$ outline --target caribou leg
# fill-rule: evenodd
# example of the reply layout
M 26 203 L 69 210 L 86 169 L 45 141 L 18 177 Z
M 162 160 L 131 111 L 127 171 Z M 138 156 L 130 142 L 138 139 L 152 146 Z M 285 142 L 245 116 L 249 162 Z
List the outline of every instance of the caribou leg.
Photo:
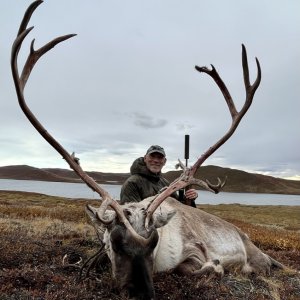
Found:
M 193 275 L 201 277 L 206 275 L 210 278 L 215 277 L 222 277 L 224 274 L 224 270 L 219 260 L 216 259 L 205 263 L 200 270 L 195 271 L 194 270 Z

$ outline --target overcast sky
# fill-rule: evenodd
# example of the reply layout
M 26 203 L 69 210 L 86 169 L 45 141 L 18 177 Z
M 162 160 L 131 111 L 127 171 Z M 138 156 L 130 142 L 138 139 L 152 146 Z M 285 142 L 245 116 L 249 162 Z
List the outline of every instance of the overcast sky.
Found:
M 245 97 L 241 60 L 241 43 L 247 48 L 251 82 L 255 81 L 256 71 L 255 56 L 259 59 L 262 69 L 262 82 L 255 95 L 253 103 L 234 135 L 215 153 L 206 161 L 204 165 L 216 165 L 285 178 L 300 177 L 300 98 L 300 0 L 207 1 L 195 0 L 178 1 L 174 0 L 90 0 L 86 1 L 68 0 L 46 0 L 34 13 L 29 26 L 36 26 L 28 37 L 20 54 L 20 65 L 24 63 L 31 39 L 36 38 L 35 47 L 40 47 L 56 36 L 73 33 L 78 35 L 54 48 L 39 61 L 32 74 L 25 89 L 25 94 L 29 106 L 49 132 L 70 152 L 75 151 L 84 169 L 105 172 L 128 172 L 134 159 L 143 155 L 151 144 L 159 144 L 165 148 L 168 160 L 164 171 L 173 170 L 178 158 L 184 159 L 184 134 L 190 134 L 190 163 L 194 163 L 200 155 L 225 134 L 231 123 L 231 117 L 223 97 L 216 85 L 210 77 L 195 70 L 194 65 L 205 66 L 214 65 L 230 91 L 238 109 L 242 107 Z M 42 138 L 29 123 L 18 106 L 10 69 L 10 49 L 23 14 L 31 1 L 3 0 L 1 4 L 0 19 L 0 166 L 25 164 L 37 167 L 51 167 L 68 168 L 67 164 Z

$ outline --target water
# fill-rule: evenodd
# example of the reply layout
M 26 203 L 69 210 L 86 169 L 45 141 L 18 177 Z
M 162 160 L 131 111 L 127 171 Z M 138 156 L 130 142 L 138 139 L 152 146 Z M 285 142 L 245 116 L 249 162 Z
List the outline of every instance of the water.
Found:
M 54 182 L 40 181 L 22 180 L 0 179 L 0 190 L 7 190 L 20 191 L 33 192 L 40 193 L 48 195 L 65 197 L 70 198 L 80 198 L 95 199 L 99 199 L 99 195 L 91 190 L 85 183 L 76 183 Z M 101 184 L 102 187 L 109 191 L 110 195 L 115 198 L 119 199 L 121 185 L 115 185 Z
M 20 191 L 35 192 L 54 196 L 58 196 L 70 198 L 76 198 L 99 199 L 98 194 L 94 192 L 83 183 L 73 183 L 51 182 L 40 181 L 20 180 L 0 179 L 0 190 L 7 190 Z M 223 203 L 227 204 L 234 203 L 238 203 L 248 205 L 295 205 L 300 206 L 300 195 L 265 194 L 245 193 L 232 193 L 222 192 L 216 195 L 206 191 L 198 191 L 199 196 L 196 201 L 197 204 L 219 204 Z M 109 192 L 112 197 L 119 200 L 121 185 L 117 185 L 101 184 L 101 186 Z

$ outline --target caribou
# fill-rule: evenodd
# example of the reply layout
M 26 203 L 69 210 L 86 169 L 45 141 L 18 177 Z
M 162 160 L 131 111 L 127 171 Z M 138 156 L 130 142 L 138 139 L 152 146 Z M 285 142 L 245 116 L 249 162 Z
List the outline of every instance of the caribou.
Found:
M 213 65 L 209 68 L 195 66 L 196 70 L 210 76 L 215 82 L 223 94 L 231 115 L 232 123 L 229 129 L 218 141 L 202 154 L 192 167 L 187 167 L 179 160 L 178 164 L 182 169 L 181 175 L 157 195 L 146 199 L 138 203 L 130 203 L 121 205 L 104 189 L 83 171 L 74 153 L 70 154 L 43 126 L 34 115 L 25 102 L 24 89 L 31 72 L 39 58 L 59 43 L 73 37 L 74 34 L 65 35 L 54 39 L 35 51 L 33 39 L 29 54 L 20 76 L 18 69 L 18 54 L 24 40 L 33 27 L 26 28 L 33 13 L 43 0 L 36 0 L 28 7 L 21 22 L 17 36 L 12 46 L 11 61 L 12 73 L 18 100 L 21 108 L 28 119 L 45 140 L 64 158 L 69 165 L 78 175 L 93 191 L 97 192 L 102 200 L 100 207 L 87 206 L 86 211 L 101 236 L 112 267 L 112 274 L 121 288 L 127 288 L 131 299 L 154 299 L 153 272 L 172 271 L 187 275 L 200 276 L 222 276 L 225 271 L 233 271 L 244 274 L 254 273 L 269 274 L 271 267 L 283 268 L 284 266 L 263 252 L 253 244 L 247 235 L 234 225 L 218 217 L 198 209 L 185 205 L 170 197 L 172 193 L 190 185 L 197 185 L 213 193 L 218 193 L 226 183 L 218 178 L 218 184 L 214 185 L 208 181 L 201 180 L 194 177 L 195 173 L 205 160 L 210 156 L 231 137 L 252 103 L 253 98 L 261 80 L 261 70 L 259 62 L 256 57 L 257 75 L 254 84 L 250 83 L 246 48 L 242 44 L 242 63 L 246 98 L 242 109 L 238 111 L 226 86 Z

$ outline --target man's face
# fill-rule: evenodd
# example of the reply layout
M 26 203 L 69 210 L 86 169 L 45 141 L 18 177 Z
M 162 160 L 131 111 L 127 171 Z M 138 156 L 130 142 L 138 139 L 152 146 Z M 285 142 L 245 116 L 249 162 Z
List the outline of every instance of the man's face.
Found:
M 153 173 L 159 173 L 166 162 L 166 159 L 162 154 L 155 152 L 154 153 L 148 154 L 144 156 L 144 161 L 148 169 Z

